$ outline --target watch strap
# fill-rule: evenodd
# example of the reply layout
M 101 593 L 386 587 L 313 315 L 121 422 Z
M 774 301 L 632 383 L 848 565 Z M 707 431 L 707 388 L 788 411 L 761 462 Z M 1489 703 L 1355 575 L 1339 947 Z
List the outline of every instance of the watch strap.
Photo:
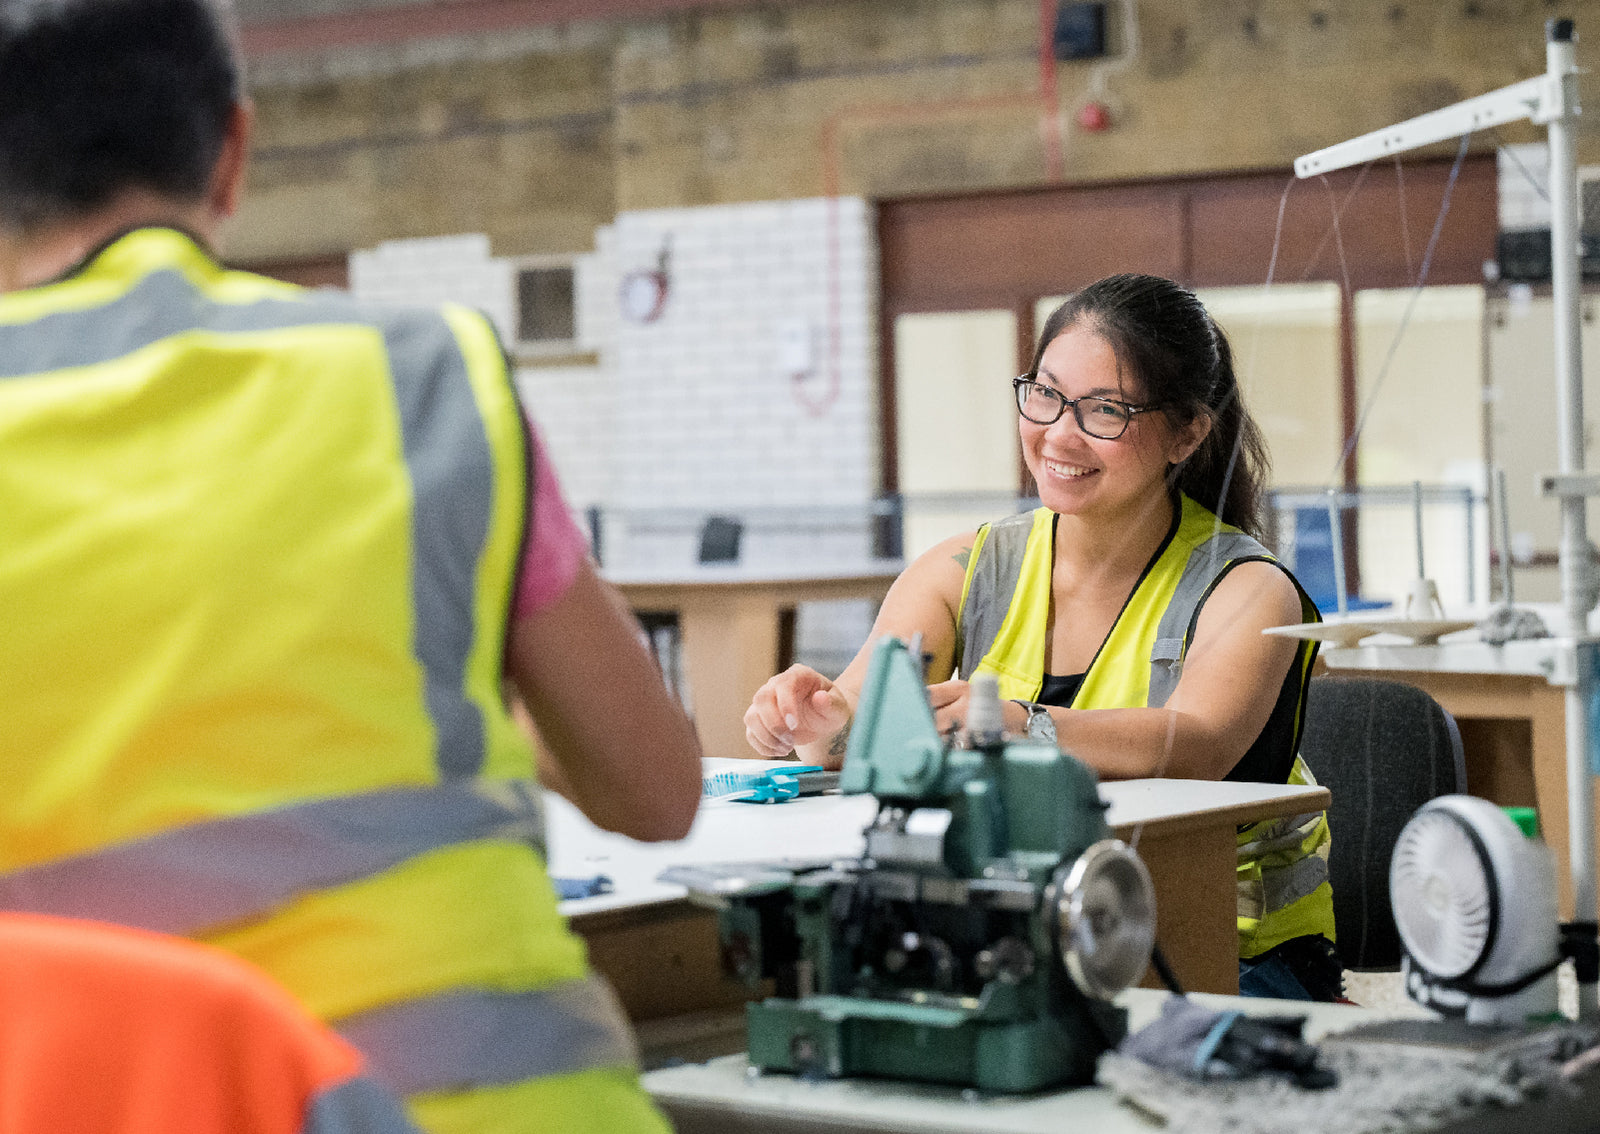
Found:
M 1044 707 L 1036 703 L 1020 700 L 1016 702 L 1027 710 L 1026 734 L 1032 739 L 1056 743 L 1057 734 L 1054 720 Z

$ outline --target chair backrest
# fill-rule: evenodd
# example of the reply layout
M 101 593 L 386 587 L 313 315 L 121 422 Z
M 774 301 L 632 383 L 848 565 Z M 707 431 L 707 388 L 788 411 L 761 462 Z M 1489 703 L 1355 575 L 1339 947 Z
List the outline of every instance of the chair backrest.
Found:
M 1435 797 L 1467 790 L 1462 745 L 1454 719 L 1426 692 L 1403 683 L 1364 678 L 1318 677 L 1311 681 L 1300 753 L 1319 782 L 1332 793 L 1329 821 L 1332 837 L 1330 860 L 1338 951 L 1341 962 L 1349 969 L 1393 969 L 1400 963 L 1402 948 L 1393 917 L 1388 882 L 1391 854 L 1402 828 L 1420 806 Z

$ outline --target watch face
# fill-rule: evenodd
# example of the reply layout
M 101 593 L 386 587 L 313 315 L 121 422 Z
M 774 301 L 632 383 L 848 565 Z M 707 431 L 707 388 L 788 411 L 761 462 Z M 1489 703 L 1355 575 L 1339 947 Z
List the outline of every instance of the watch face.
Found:
M 621 284 L 619 299 L 623 316 L 633 322 L 651 322 L 659 316 L 664 306 L 666 290 L 665 280 L 659 272 L 649 271 L 635 271 L 624 277 Z

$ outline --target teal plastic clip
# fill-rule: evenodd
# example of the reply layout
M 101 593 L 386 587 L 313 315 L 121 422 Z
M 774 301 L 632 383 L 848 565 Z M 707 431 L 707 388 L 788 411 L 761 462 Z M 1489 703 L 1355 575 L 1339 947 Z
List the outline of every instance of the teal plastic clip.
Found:
M 801 791 L 799 776 L 806 774 L 823 772 L 820 766 L 799 765 L 781 769 L 767 769 L 755 772 L 725 772 L 703 779 L 703 797 L 754 803 L 771 803 L 780 802 L 797 797 Z

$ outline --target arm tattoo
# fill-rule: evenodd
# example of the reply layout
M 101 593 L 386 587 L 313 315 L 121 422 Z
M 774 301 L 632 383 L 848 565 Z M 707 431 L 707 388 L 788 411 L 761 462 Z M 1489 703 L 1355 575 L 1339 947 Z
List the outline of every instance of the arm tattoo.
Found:
M 972 547 L 966 547 L 952 557 L 953 561 L 957 563 L 964 571 L 967 568 L 972 551 Z
M 829 741 L 828 750 L 828 755 L 843 757 L 847 750 L 849 733 L 850 729 L 848 725 L 839 730 Z

